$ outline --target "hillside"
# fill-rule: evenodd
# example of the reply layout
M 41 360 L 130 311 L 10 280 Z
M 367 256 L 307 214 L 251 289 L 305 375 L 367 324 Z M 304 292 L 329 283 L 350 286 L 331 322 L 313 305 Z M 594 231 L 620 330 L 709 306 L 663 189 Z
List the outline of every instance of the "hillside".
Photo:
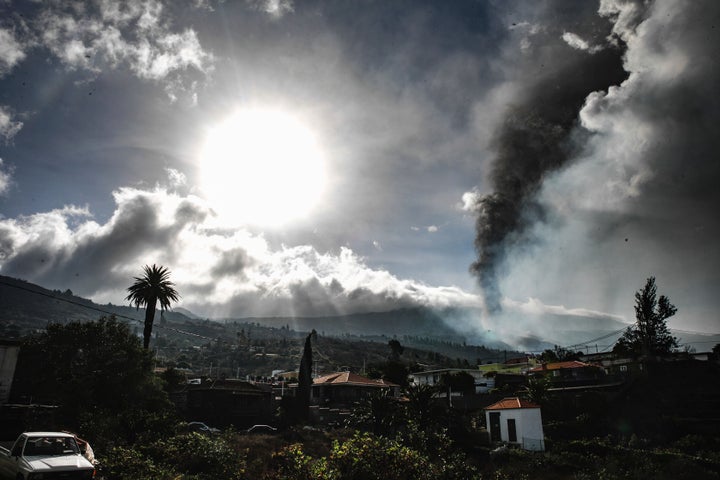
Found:
M 555 345 L 568 345 L 589 342 L 586 349 L 609 349 L 621 330 L 627 325 L 610 318 L 594 318 L 566 315 L 544 315 L 540 317 L 517 318 L 517 323 L 527 326 L 526 331 L 498 334 L 482 326 L 480 310 L 469 308 L 453 308 L 436 310 L 424 308 L 411 308 L 392 311 L 318 317 L 263 317 L 222 319 L 218 321 L 204 320 L 186 309 L 179 308 L 164 313 L 164 319 L 156 319 L 157 333 L 185 345 L 205 341 L 225 335 L 225 324 L 248 324 L 265 327 L 277 332 L 281 329 L 303 332 L 315 330 L 324 337 L 333 337 L 386 344 L 390 338 L 398 338 L 405 345 L 423 350 L 430 350 L 452 358 L 466 359 L 470 361 L 506 358 L 504 351 L 512 351 L 519 345 L 523 351 L 540 352 Z M 102 315 L 113 314 L 140 326 L 144 318 L 144 309 L 109 304 L 100 306 L 88 299 L 76 296 L 70 291 L 49 290 L 23 280 L 0 276 L 0 336 L 13 338 L 55 322 L 86 321 L 95 319 Z M 693 346 L 699 351 L 707 351 L 720 341 L 720 335 L 701 334 L 681 331 L 673 331 L 683 345 Z M 507 332 L 503 325 L 497 325 L 497 330 Z M 595 342 L 588 341 L 602 337 L 607 337 Z

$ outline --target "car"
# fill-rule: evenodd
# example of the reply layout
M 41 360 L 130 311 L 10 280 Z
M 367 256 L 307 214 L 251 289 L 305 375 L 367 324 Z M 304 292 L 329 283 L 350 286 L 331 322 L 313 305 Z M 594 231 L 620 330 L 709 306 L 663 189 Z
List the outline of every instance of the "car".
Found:
M 202 422 L 193 421 L 187 424 L 187 430 L 193 432 L 205 433 L 210 434 L 217 434 L 221 433 L 221 430 L 217 428 L 211 427 Z
M 83 456 L 74 435 L 63 432 L 26 432 L 21 434 L 10 449 L 0 447 L 0 478 L 4 478 L 20 480 L 39 479 L 67 479 L 90 480 L 95 477 L 95 466 Z
M 273 427 L 269 425 L 254 425 L 246 430 L 246 434 L 272 434 L 277 432 L 277 428 Z

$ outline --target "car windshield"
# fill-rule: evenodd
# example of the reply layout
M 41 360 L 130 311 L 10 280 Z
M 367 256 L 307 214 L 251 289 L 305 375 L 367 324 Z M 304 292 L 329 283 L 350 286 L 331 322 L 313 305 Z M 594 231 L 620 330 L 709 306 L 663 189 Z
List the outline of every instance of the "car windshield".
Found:
M 75 440 L 71 437 L 64 437 L 45 436 L 41 437 L 32 437 L 27 440 L 24 451 L 24 456 L 51 456 L 75 454 L 79 454 L 79 449 Z

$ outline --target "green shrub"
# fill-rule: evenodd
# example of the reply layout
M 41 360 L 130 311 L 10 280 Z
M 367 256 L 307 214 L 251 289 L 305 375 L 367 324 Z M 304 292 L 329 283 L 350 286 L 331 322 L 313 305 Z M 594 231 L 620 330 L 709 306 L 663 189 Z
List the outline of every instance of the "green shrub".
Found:
M 99 471 L 100 477 L 106 480 L 171 480 L 177 478 L 177 473 L 168 468 L 157 466 L 154 462 L 137 451 L 126 447 L 114 447 L 107 454 L 99 457 L 100 465 Z

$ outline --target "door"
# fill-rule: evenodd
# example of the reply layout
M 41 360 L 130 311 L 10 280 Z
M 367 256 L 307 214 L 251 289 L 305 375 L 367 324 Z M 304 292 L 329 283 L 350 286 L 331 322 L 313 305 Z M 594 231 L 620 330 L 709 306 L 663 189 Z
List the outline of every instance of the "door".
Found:
M 501 441 L 500 422 L 500 412 L 489 412 L 489 418 L 490 438 L 492 442 L 497 442 Z
M 509 442 L 517 442 L 516 426 L 515 419 L 508 419 L 507 422 L 508 430 Z

